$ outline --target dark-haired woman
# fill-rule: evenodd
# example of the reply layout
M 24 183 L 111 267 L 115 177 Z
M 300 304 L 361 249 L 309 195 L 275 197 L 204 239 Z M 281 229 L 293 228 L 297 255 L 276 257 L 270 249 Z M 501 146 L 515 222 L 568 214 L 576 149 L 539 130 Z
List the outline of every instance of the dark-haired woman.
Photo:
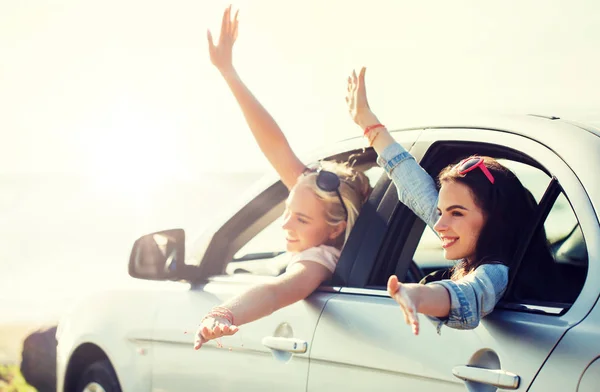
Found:
M 357 76 L 354 72 L 348 79 L 348 91 L 346 100 L 353 120 L 360 126 L 369 143 L 378 152 L 378 162 L 386 171 L 396 186 L 400 200 L 433 229 L 440 238 L 446 260 L 459 260 L 450 273 L 422 284 L 400 283 L 395 275 L 388 279 L 388 293 L 401 305 L 407 324 L 412 325 L 413 333 L 419 334 L 419 312 L 438 323 L 438 333 L 442 325 L 458 329 L 471 329 L 476 327 L 481 319 L 492 311 L 506 290 L 511 262 L 520 238 L 529 227 L 535 213 L 536 203 L 532 195 L 511 171 L 490 157 L 471 156 L 442 170 L 438 177 L 439 191 L 433 179 L 400 144 L 396 142 L 370 109 L 367 101 L 363 67 Z M 547 249 L 544 236 L 535 236 L 540 249 Z

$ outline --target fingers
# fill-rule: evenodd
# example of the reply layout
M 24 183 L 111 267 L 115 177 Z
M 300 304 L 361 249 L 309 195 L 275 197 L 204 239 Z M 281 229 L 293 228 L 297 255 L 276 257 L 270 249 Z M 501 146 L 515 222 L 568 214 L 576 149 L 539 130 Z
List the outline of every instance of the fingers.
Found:
M 358 87 L 359 87 L 366 91 L 365 81 L 364 80 L 366 71 L 366 67 L 362 67 L 359 73 L 358 80 L 357 85 L 358 83 Z
M 208 28 L 207 31 L 207 37 L 209 48 L 210 51 L 213 52 L 215 47 L 213 38 L 212 34 Z
M 199 328 L 196 334 L 196 338 L 194 344 L 194 349 L 196 350 L 200 349 L 203 344 L 211 340 L 219 338 L 223 336 L 231 336 L 239 331 L 239 327 L 234 325 L 230 325 L 218 323 L 216 324 L 212 324 L 211 326 L 203 325 Z
M 391 275 L 388 280 L 387 289 L 388 293 L 392 298 L 398 292 L 399 288 L 399 283 L 398 279 L 396 275 Z
M 223 326 L 221 329 L 222 336 L 229 336 L 235 334 L 239 329 L 238 327 L 233 325 L 229 326 L 225 325 L 227 326 Z
M 420 329 L 420 325 L 418 319 L 419 318 L 416 318 L 413 323 L 413 329 L 412 327 L 413 333 L 416 337 L 419 333 Z
M 224 29 L 223 31 L 225 35 L 225 33 L 229 36 L 231 36 L 232 25 L 231 16 L 231 10 L 232 6 L 230 4 L 226 10 L 227 17 L 226 18 L 226 24 Z
M 410 322 L 409 313 L 407 309 L 404 305 L 401 304 L 401 309 L 403 312 L 404 320 L 407 325 L 410 325 Z
M 238 32 L 238 20 L 239 8 L 235 13 L 233 19 L 231 16 L 231 11 L 232 7 L 230 4 L 225 10 L 222 18 L 221 33 L 219 39 L 219 43 L 229 42 L 232 43 L 236 40 Z
M 362 81 L 364 82 L 364 79 L 366 71 L 366 67 L 363 66 L 360 71 L 359 74 L 359 82 Z
M 222 21 L 220 39 L 220 42 L 225 34 L 226 36 L 226 32 L 228 32 L 229 26 L 230 10 L 231 6 L 227 7 L 229 8 L 226 8 L 223 14 Z
M 415 307 L 411 299 L 406 293 L 400 286 L 398 292 L 394 295 L 394 299 L 400 304 L 405 316 L 405 321 L 407 325 L 411 325 L 413 333 L 418 336 L 419 330 L 419 321 L 417 312 Z
M 360 69 L 358 77 L 355 70 L 353 70 L 351 75 L 348 77 L 347 82 L 347 89 L 348 93 L 357 91 L 358 89 L 362 87 L 364 88 L 364 77 L 366 70 L 365 66 Z
M 413 334 L 418 336 L 419 332 L 419 327 L 420 325 L 417 313 L 412 308 L 409 312 L 409 323 L 406 323 L 410 325 L 411 325 Z
M 220 325 L 220 330 L 221 336 L 225 336 L 232 335 L 234 332 L 235 334 L 234 330 L 235 326 L 223 325 L 221 327 Z M 219 328 L 218 326 L 217 328 Z
M 417 311 L 415 306 L 411 299 L 408 295 L 406 291 L 399 282 L 397 276 L 393 275 L 388 280 L 387 289 L 388 293 L 400 306 L 403 313 L 406 325 L 411 325 L 413 334 L 418 335 L 420 327 Z
M 203 326 L 201 329 L 201 336 L 207 341 L 215 338 L 214 334 L 213 332 L 214 328 L 210 328 L 206 326 Z
M 203 344 L 219 336 L 216 336 L 215 331 L 216 327 L 213 329 L 203 326 L 204 327 L 200 327 L 196 335 L 196 338 L 194 344 L 194 349 L 197 350 L 201 348 Z
M 194 349 L 197 350 L 201 348 L 201 347 L 207 340 L 203 335 L 203 330 L 207 329 L 206 328 L 206 327 L 202 328 L 199 328 L 196 334 L 196 336 L 194 344 Z
M 232 41 L 233 43 L 237 39 L 238 31 L 238 19 L 239 9 L 237 9 L 235 14 L 234 17 L 232 24 L 232 29 L 231 33 Z
M 194 349 L 197 350 L 201 348 L 201 347 L 207 340 L 200 336 L 195 339 L 194 345 Z

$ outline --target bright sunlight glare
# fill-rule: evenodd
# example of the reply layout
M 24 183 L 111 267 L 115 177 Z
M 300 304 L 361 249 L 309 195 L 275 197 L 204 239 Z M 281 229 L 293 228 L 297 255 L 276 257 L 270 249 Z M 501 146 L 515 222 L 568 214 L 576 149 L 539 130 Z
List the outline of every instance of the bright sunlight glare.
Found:
M 178 159 L 178 153 L 180 146 L 180 140 L 177 133 L 165 128 L 154 118 L 150 121 L 145 120 L 144 113 L 128 107 L 118 106 L 110 114 L 107 121 L 80 135 L 78 146 L 83 152 L 85 171 L 88 175 L 89 181 L 97 193 L 118 193 L 124 196 L 137 197 L 158 188 L 168 182 L 180 177 L 184 174 Z

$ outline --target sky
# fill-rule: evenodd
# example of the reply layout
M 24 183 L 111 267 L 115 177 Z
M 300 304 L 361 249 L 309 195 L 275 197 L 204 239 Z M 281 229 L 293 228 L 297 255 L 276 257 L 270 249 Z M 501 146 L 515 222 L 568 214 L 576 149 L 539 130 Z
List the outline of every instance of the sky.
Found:
M 232 96 L 207 56 L 206 30 L 210 28 L 217 37 L 223 10 L 229 3 L 221 0 L 102 0 L 7 0 L 0 2 L 0 182 L 0 262 L 0 299 L 18 296 L 39 302 L 40 294 L 52 289 L 71 293 L 89 284 L 85 277 L 125 274 L 127 252 L 135 239 L 151 228 L 164 229 L 202 220 L 212 204 L 202 194 L 223 197 L 227 189 L 215 193 L 195 184 L 180 194 L 162 184 L 177 180 L 207 184 L 206 173 L 239 173 L 271 170 L 255 143 Z M 299 155 L 332 142 L 362 134 L 349 118 L 345 102 L 346 80 L 352 70 L 367 66 L 367 89 L 371 106 L 381 121 L 391 129 L 448 114 L 537 114 L 558 116 L 600 124 L 600 3 L 594 0 L 420 1 L 392 0 L 241 0 L 232 4 L 240 13 L 239 37 L 234 49 L 234 63 L 244 81 L 277 120 L 293 148 Z M 18 190 L 11 180 L 37 178 Z M 22 288 L 21 282 L 33 280 L 38 290 Z M 73 176 L 86 180 L 81 187 L 67 178 Z
M 349 120 L 344 101 L 346 76 L 356 67 L 367 66 L 368 93 L 375 113 L 390 126 L 400 126 L 406 118 L 431 116 L 446 112 L 542 113 L 592 118 L 599 106 L 600 64 L 600 5 L 594 1 L 507 1 L 503 2 L 459 1 L 307 1 L 241 0 L 232 5 L 240 10 L 240 34 L 233 57 L 241 76 L 278 121 L 299 154 L 333 141 L 357 135 L 359 131 Z M 222 9 L 229 3 L 221 1 L 177 0 L 173 1 L 111 0 L 96 2 L 69 0 L 19 0 L 0 3 L 0 131 L 3 137 L 0 172 L 48 172 L 79 173 L 101 177 L 118 177 L 118 173 L 144 170 L 193 176 L 197 171 L 267 168 L 266 161 L 252 144 L 252 139 L 231 95 L 208 59 L 205 32 L 210 27 L 217 35 Z

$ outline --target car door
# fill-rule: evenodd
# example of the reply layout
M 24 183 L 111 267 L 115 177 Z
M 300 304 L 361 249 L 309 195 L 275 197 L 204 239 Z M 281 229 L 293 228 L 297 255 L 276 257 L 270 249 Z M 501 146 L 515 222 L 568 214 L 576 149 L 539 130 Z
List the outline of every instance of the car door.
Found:
M 307 347 L 311 343 L 318 318 L 326 302 L 334 293 L 323 289 L 309 298 L 282 309 L 260 320 L 244 325 L 236 335 L 209 342 L 196 352 L 193 348 L 193 340 L 196 326 L 203 315 L 213 306 L 257 283 L 271 278 L 242 274 L 229 277 L 215 278 L 205 285 L 172 294 L 162 302 L 153 331 L 153 365 L 152 390 L 180 392 L 204 390 L 219 391 L 259 391 L 268 390 L 305 391 L 308 369 Z M 276 348 L 275 344 L 280 344 L 279 350 L 271 351 L 266 345 Z
M 203 316 L 213 307 L 244 291 L 254 285 L 274 279 L 281 271 L 283 255 L 275 257 L 284 245 L 281 236 L 273 235 L 281 231 L 276 218 L 282 213 L 287 192 L 282 185 L 274 184 L 246 205 L 218 230 L 211 240 L 213 251 L 209 251 L 202 263 L 212 263 L 209 281 L 184 286 L 179 290 L 172 290 L 164 293 L 159 304 L 153 331 L 152 354 L 153 358 L 152 387 L 153 391 L 167 391 L 182 392 L 203 389 L 218 391 L 243 390 L 264 390 L 272 387 L 293 391 L 305 391 L 309 364 L 306 350 L 311 341 L 318 318 L 326 301 L 334 292 L 325 287 L 309 298 L 275 312 L 269 316 L 243 326 L 237 334 L 208 342 L 199 350 L 194 350 L 193 345 L 196 329 Z M 240 260 L 238 256 L 253 248 L 260 247 Z M 280 349 L 273 351 L 268 346 Z
M 563 391 L 593 392 L 598 390 L 600 383 L 600 304 L 597 303 L 592 312 L 579 324 L 569 330 L 558 344 L 534 381 L 530 389 L 531 392 L 551 391 Z
M 210 257 L 221 258 L 222 265 L 209 267 L 209 282 L 165 293 L 159 305 L 153 331 L 152 353 L 153 357 L 152 387 L 153 391 L 195 391 L 203 389 L 218 391 L 262 391 L 266 390 L 305 391 L 308 373 L 308 355 L 318 320 L 325 305 L 339 291 L 328 284 L 324 284 L 306 299 L 279 310 L 264 318 L 242 326 L 237 334 L 207 343 L 198 351 L 192 349 L 195 330 L 202 316 L 211 308 L 256 284 L 274 279 L 285 269 L 287 253 L 280 254 L 285 243 L 279 219 L 283 211 L 286 193 L 281 185 L 274 185 L 264 191 L 261 195 L 241 209 L 233 218 L 217 231 L 211 243 L 216 245 L 216 250 L 206 252 L 203 263 Z M 355 167 L 365 172 L 373 184 L 382 176 L 382 170 L 374 164 L 375 156 L 371 151 L 365 155 L 363 150 L 352 150 L 335 156 L 342 161 L 351 156 L 357 159 Z M 365 214 L 359 221 L 369 220 Z
M 392 260 L 392 270 L 383 263 L 375 263 L 364 284 L 341 288 L 339 295 L 327 302 L 314 336 L 309 374 L 308 391 L 323 391 L 333 389 L 353 391 L 387 388 L 414 390 L 464 390 L 466 384 L 469 390 L 495 390 L 494 384 L 504 390 L 527 390 L 537 373 L 565 332 L 581 321 L 592 307 L 597 297 L 597 279 L 587 279 L 584 286 L 575 288 L 581 293 L 573 303 L 564 304 L 524 301 L 514 301 L 501 304 L 473 330 L 463 331 L 442 327 L 439 335 L 434 325 L 421 315 L 422 328 L 419 336 L 413 336 L 396 304 L 385 292 L 385 282 L 391 271 L 409 280 L 415 269 L 408 266 L 421 250 L 431 254 L 429 249 L 420 249 L 424 224 L 400 206 L 391 221 L 378 258 Z M 577 177 L 557 154 L 535 141 L 511 133 L 468 129 L 426 130 L 410 152 L 419 160 L 426 154 L 425 161 L 435 167 L 435 174 L 449 162 L 435 162 L 445 159 L 462 148 L 466 155 L 478 152 L 483 155 L 514 154 L 524 160 L 522 153 L 543 164 L 558 181 L 586 238 L 598 238 L 598 225 L 590 202 Z M 589 255 L 596 245 L 588 244 Z M 554 208 L 551 212 L 560 213 L 563 208 Z M 434 146 L 439 152 L 433 155 Z

